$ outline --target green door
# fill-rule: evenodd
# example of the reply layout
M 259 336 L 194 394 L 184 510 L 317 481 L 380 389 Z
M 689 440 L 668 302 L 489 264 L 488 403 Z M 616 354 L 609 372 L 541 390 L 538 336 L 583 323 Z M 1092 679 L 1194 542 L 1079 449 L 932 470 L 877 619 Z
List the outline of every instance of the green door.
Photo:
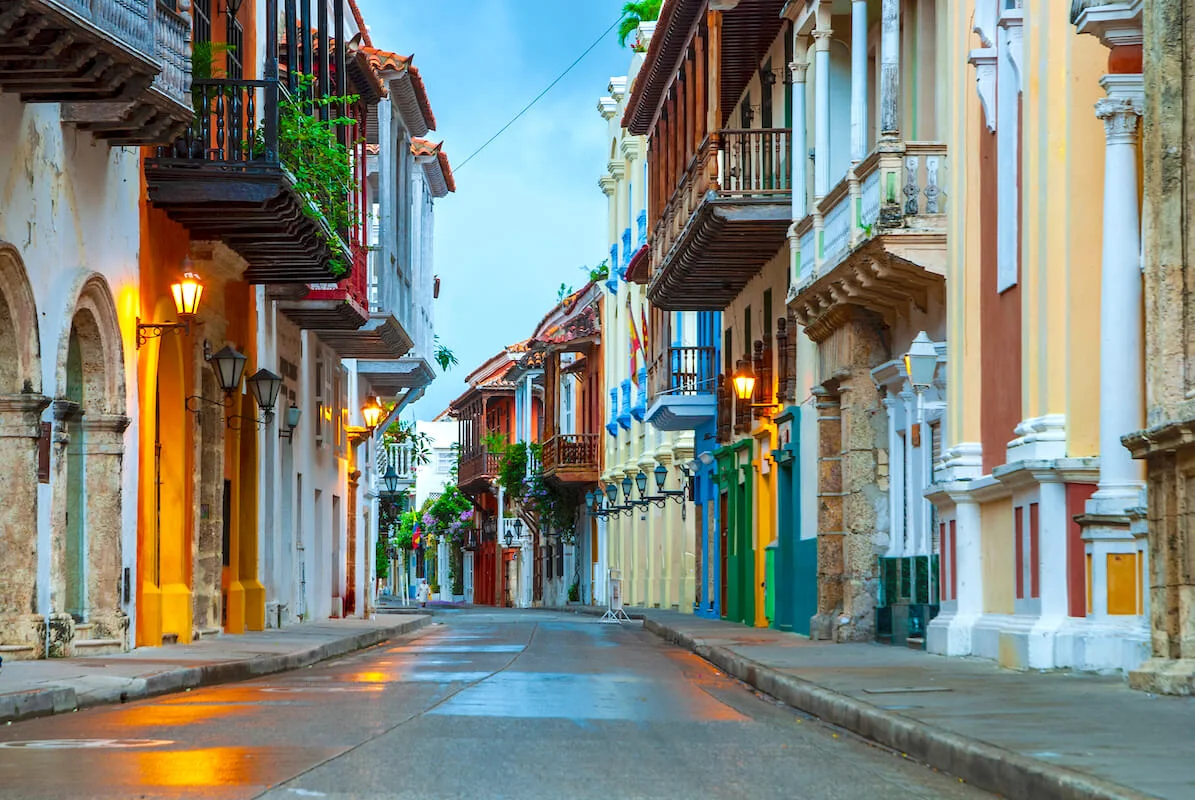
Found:
M 717 453 L 719 464 L 719 482 L 728 506 L 727 513 L 728 529 L 726 538 L 727 550 L 725 555 L 727 578 L 726 595 L 723 599 L 723 618 L 749 624 L 754 624 L 754 565 L 755 559 L 752 541 L 753 521 L 753 469 L 749 466 L 753 440 L 748 439 L 720 449 Z M 738 462 L 741 453 L 746 453 L 747 466 L 739 467 Z

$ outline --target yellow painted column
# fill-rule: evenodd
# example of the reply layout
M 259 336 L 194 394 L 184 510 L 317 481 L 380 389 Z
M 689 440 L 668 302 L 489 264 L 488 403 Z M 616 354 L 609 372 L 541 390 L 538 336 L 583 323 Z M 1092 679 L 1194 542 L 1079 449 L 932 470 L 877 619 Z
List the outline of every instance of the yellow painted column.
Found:
M 754 605 L 755 613 L 754 626 L 767 627 L 769 623 L 766 614 L 766 549 L 775 536 L 776 527 L 775 470 L 768 457 L 774 445 L 775 426 L 768 419 L 764 419 L 753 435 L 755 439 L 755 449 L 753 468 L 755 472 L 754 491 L 755 511 L 754 515 L 755 523 L 753 534 L 754 560 Z

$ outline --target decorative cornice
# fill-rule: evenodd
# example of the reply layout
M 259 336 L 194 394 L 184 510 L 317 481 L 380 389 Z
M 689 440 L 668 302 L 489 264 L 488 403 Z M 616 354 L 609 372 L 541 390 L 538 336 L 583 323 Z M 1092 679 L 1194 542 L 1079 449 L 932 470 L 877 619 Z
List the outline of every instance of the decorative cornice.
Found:
M 624 178 L 626 173 L 626 169 L 625 162 L 620 160 L 612 160 L 608 162 L 607 167 L 609 174 L 616 180 L 620 180 Z
M 599 99 L 597 106 L 598 111 L 605 120 L 609 121 L 617 114 L 618 106 L 618 102 L 612 97 L 607 96 Z
M 598 184 L 604 194 L 608 197 L 612 197 L 617 185 L 617 181 L 610 175 L 604 175 L 598 179 Z
M 633 135 L 628 135 L 623 137 L 620 143 L 620 151 L 625 160 L 636 161 L 642 158 L 643 152 L 643 146 L 641 138 Z
M 1138 459 L 1167 454 L 1173 454 L 1184 450 L 1195 449 L 1195 419 L 1187 419 L 1164 423 L 1120 437 L 1122 444 L 1129 449 L 1133 457 Z
M 608 91 L 611 97 L 616 101 L 621 101 L 625 95 L 627 87 L 627 77 L 623 76 L 611 78 L 608 85 Z
M 794 61 L 788 64 L 789 69 L 794 83 L 805 83 L 809 66 L 808 61 Z
M 1119 2 L 1111 2 L 1107 0 L 1075 0 L 1072 4 L 1071 19 L 1079 33 L 1093 35 L 1099 38 L 1102 43 L 1109 48 L 1139 46 L 1143 44 L 1143 0 L 1123 0 Z

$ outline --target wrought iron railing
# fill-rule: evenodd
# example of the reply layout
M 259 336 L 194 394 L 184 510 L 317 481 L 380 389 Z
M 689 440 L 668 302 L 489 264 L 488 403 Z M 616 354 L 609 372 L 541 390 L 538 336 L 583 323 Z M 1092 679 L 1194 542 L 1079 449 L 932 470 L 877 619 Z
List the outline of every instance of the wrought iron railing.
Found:
M 178 159 L 214 163 L 232 171 L 253 166 L 278 165 L 278 106 L 287 89 L 275 79 L 261 80 L 233 79 L 204 79 L 192 81 L 191 93 L 195 116 L 185 133 L 173 145 L 158 148 L 158 158 L 163 159 Z
M 563 468 L 596 468 L 598 464 L 599 436 L 595 434 L 558 434 L 547 441 L 543 447 L 543 465 L 545 472 Z

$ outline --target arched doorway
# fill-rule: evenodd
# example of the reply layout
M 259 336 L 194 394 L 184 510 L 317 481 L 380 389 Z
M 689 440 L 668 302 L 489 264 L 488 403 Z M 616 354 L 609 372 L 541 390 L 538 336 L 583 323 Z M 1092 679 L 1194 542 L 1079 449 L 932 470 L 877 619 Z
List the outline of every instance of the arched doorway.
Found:
M 60 343 L 58 357 L 58 389 L 54 409 L 59 447 L 54 485 L 51 575 L 52 628 L 50 638 L 51 656 L 125 648 L 128 619 L 123 607 L 122 502 L 124 432 L 129 422 L 125 409 L 123 346 L 115 306 L 108 285 L 100 275 L 90 274 L 81 283 L 64 342 Z
M 50 438 L 41 425 L 41 415 L 49 400 L 43 396 L 36 305 L 22 259 L 14 246 L 0 242 L 0 498 L 0 575 L 0 644 L 15 648 L 5 651 L 5 658 L 35 658 L 44 654 L 44 619 L 38 612 L 37 584 L 38 544 L 38 479 L 48 480 L 48 450 Z

